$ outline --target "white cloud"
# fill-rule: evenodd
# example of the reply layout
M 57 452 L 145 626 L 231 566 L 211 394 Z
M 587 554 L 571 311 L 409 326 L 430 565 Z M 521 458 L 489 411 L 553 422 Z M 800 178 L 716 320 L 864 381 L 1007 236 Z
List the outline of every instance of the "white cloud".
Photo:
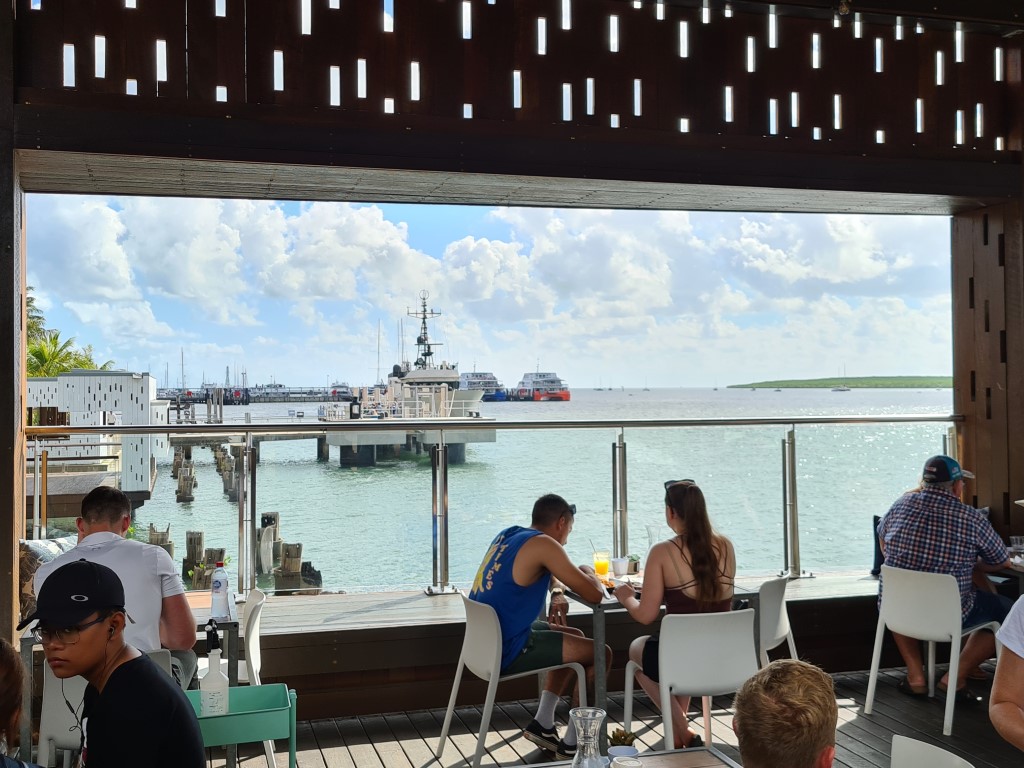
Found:
M 510 383 L 539 362 L 581 386 L 612 370 L 641 376 L 650 368 L 651 386 L 707 384 L 714 380 L 831 375 L 844 363 L 851 372 L 946 372 L 950 360 L 949 231 L 947 220 L 933 218 L 524 209 L 496 208 L 484 219 L 486 232 L 451 228 L 437 254 L 412 247 L 407 225 L 387 219 L 379 206 L 322 203 L 296 204 L 240 201 L 32 197 L 29 208 L 29 277 L 51 324 L 110 347 L 120 362 L 142 350 L 156 361 L 178 360 L 183 345 L 189 370 L 223 370 L 225 363 L 246 366 L 252 383 L 278 378 L 297 385 L 319 383 L 328 377 L 367 383 L 376 373 L 379 323 L 381 368 L 398 361 L 396 327 L 403 320 L 408 357 L 416 323 L 405 316 L 426 288 L 430 306 L 445 313 L 430 329 L 441 357 L 495 372 Z M 458 221 L 449 210 L 438 221 Z

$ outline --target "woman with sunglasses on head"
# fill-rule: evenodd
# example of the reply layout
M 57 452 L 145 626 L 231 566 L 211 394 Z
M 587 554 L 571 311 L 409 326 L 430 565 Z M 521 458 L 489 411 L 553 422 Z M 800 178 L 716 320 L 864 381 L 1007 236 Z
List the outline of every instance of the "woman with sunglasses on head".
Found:
M 663 603 L 668 614 L 719 612 L 731 610 L 736 566 L 735 551 L 729 539 L 715 532 L 710 523 L 703 493 L 692 480 L 665 482 L 665 508 L 666 522 L 675 534 L 672 538 L 654 545 L 648 554 L 640 600 L 631 584 L 623 583 L 616 588 L 615 596 L 635 620 L 646 625 L 658 620 Z M 657 707 L 660 700 L 658 677 L 658 637 L 645 636 L 635 639 L 629 648 L 630 659 L 643 667 L 635 677 Z M 688 728 L 687 710 L 690 696 L 674 697 L 671 715 L 675 740 L 674 748 L 702 746 L 702 739 Z

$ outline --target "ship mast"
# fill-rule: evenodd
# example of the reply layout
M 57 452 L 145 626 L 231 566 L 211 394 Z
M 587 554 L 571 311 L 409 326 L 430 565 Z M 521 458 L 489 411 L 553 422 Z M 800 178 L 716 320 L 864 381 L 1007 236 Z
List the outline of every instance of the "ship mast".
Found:
M 416 369 L 422 370 L 434 367 L 432 363 L 433 347 L 442 345 L 438 343 L 430 343 L 427 325 L 427 319 L 434 319 L 440 316 L 442 312 L 427 308 L 427 298 L 429 298 L 429 291 L 421 290 L 419 296 L 421 300 L 421 308 L 417 313 L 407 309 L 407 315 L 421 320 L 420 332 L 417 338 L 417 358 L 414 365 Z

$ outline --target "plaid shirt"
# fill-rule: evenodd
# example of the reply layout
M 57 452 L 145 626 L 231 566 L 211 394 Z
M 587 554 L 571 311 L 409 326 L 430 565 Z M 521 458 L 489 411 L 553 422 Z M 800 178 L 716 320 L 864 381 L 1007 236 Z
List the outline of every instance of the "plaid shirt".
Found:
M 960 587 L 962 617 L 966 617 L 975 604 L 975 592 L 972 582 L 973 568 L 979 558 L 987 564 L 997 565 L 1007 560 L 1007 549 L 986 516 L 976 509 L 961 502 L 945 489 L 926 487 L 922 490 L 905 494 L 895 502 L 878 526 L 877 532 L 884 544 L 885 563 L 893 567 L 928 572 L 947 573 L 955 577 Z M 880 581 L 878 602 L 881 606 L 882 585 Z

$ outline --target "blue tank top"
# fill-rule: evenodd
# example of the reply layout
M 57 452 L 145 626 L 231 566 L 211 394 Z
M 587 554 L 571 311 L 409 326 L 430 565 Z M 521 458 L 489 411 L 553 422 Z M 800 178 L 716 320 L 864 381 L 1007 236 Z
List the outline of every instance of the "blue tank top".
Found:
M 477 573 L 469 598 L 490 605 L 497 613 L 502 635 L 502 655 L 501 666 L 503 670 L 516 659 L 526 645 L 532 624 L 540 615 L 550 583 L 550 574 L 543 576 L 531 585 L 524 587 L 515 583 L 513 576 L 513 566 L 515 558 L 523 544 L 530 539 L 542 533 L 534 529 L 514 526 L 502 531 L 492 542 Z

